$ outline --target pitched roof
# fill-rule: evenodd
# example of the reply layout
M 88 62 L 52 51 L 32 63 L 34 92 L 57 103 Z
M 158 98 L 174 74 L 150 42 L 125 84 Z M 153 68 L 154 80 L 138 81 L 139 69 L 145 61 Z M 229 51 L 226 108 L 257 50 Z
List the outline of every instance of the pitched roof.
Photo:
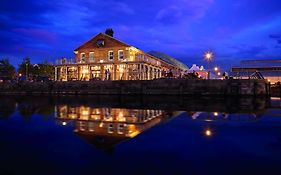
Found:
M 151 51 L 149 52 L 148 53 L 148 54 L 160 59 L 173 65 L 182 69 L 183 70 L 188 70 L 189 68 L 183 63 L 174 58 L 170 57 L 170 56 L 160 52 L 155 51 Z
M 103 33 L 99 33 L 88 41 L 83 44 L 74 50 L 75 51 L 86 48 L 99 48 L 96 43 L 98 40 L 103 39 L 104 39 L 106 43 L 105 46 L 106 47 L 112 47 L 117 44 L 118 44 L 122 46 L 128 47 L 132 47 L 131 46 L 117 39 Z
M 281 60 L 245 60 L 241 61 L 239 65 L 236 65 L 231 68 L 257 68 L 274 67 L 281 67 Z

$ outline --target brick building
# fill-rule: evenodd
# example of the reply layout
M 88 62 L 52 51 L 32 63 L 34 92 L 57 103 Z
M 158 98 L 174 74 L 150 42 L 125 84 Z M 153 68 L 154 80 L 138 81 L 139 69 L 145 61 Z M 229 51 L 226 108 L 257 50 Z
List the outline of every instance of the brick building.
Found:
M 105 80 L 150 80 L 162 77 L 164 73 L 171 70 L 176 77 L 183 69 L 175 64 L 174 64 L 148 54 L 132 46 L 118 40 L 104 33 L 100 33 L 73 51 L 75 54 L 75 59 L 74 61 L 63 59 L 59 60 L 55 68 L 55 80 L 61 81 L 82 80 L 88 81 L 92 79 Z

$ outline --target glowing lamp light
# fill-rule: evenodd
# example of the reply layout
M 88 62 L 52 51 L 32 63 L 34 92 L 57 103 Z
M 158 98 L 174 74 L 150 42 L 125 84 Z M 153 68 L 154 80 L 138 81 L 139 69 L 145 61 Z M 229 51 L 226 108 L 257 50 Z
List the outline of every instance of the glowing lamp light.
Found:
M 204 55 L 205 60 L 210 61 L 213 59 L 213 53 L 211 51 L 207 51 Z
M 212 131 L 209 129 L 208 128 L 205 132 L 205 135 L 209 137 L 213 135 Z
M 105 60 L 100 60 L 100 63 L 103 63 L 104 61 Z
M 102 128 L 104 124 L 103 123 L 102 121 L 99 125 L 100 128 Z
M 62 122 L 62 125 L 65 126 L 68 124 L 66 122 Z
M 215 67 L 214 70 L 217 71 L 218 71 L 218 67 Z
M 222 74 L 219 72 L 216 74 L 219 76 Z
M 214 112 L 214 116 L 218 116 L 218 112 Z

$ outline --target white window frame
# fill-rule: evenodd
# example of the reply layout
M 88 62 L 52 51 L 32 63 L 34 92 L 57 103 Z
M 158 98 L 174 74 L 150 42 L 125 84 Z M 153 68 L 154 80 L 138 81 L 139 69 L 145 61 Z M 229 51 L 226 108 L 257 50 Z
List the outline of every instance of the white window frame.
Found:
M 94 62 L 95 58 L 94 56 L 94 52 L 89 52 L 89 62 Z M 91 56 L 91 55 L 93 55 L 92 59 Z
M 124 50 L 118 50 L 118 58 L 119 60 L 125 60 Z M 123 54 L 123 58 L 121 59 L 120 56 L 120 52 L 124 53 Z
M 83 63 L 81 62 L 86 62 L 86 55 L 83 51 L 83 53 L 80 53 L 80 62 Z M 83 56 L 81 55 L 84 55 L 84 61 L 82 61 Z
M 108 126 L 108 130 L 107 128 L 108 132 L 109 133 L 111 134 L 114 133 L 114 127 L 113 123 L 109 123 Z
M 108 60 L 113 61 L 114 59 L 114 52 L 111 50 L 112 51 L 108 51 Z M 112 52 L 112 59 L 110 59 L 111 55 Z

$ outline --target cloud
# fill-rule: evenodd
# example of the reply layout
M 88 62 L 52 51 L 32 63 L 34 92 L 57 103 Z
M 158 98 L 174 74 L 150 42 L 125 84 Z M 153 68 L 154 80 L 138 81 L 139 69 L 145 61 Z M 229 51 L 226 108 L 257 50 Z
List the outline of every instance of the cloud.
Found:
M 197 1 L 183 0 L 179 0 L 177 1 L 169 1 L 171 5 L 168 6 L 164 8 L 160 9 L 156 15 L 155 20 L 159 22 L 172 25 L 173 24 L 182 22 L 186 22 L 192 20 L 197 20 L 204 17 L 207 11 L 211 6 L 214 2 L 214 0 L 203 0 Z
M 277 34 L 271 34 L 270 33 L 269 38 L 276 39 L 277 39 L 281 38 L 281 35 Z
M 54 43 L 58 40 L 57 39 L 56 33 L 52 32 L 49 31 L 45 29 L 31 28 L 15 28 L 11 30 L 23 36 L 35 39 L 42 42 L 46 42 L 50 44 Z

